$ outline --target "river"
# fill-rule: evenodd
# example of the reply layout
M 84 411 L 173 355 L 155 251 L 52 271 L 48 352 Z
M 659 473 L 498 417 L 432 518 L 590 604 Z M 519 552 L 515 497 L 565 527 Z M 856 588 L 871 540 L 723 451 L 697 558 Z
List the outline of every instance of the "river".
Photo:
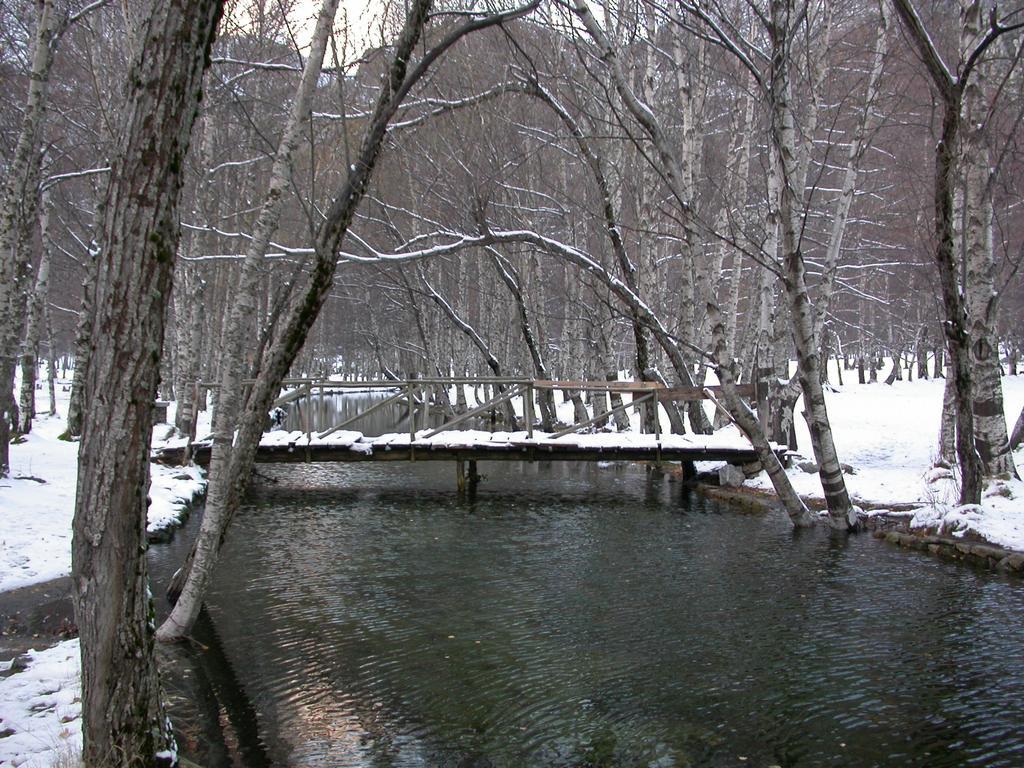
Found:
M 794 533 L 783 514 L 745 515 L 703 499 L 670 477 L 632 466 L 481 464 L 482 482 L 474 494 L 458 498 L 451 464 L 264 465 L 226 545 L 196 647 L 184 653 L 187 683 L 177 689 L 205 711 L 193 737 L 209 765 L 332 767 L 407 766 L 1017 766 L 1024 764 L 1024 587 L 1016 581 L 893 548 L 865 535 L 835 539 L 825 529 Z M 187 545 L 188 532 L 150 550 L 155 581 L 164 579 Z

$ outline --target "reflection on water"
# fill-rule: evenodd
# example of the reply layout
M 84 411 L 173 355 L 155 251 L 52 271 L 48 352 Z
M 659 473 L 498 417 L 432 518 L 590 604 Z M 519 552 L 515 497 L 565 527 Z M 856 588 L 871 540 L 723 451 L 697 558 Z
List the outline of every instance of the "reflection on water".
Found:
M 681 486 L 634 468 L 534 464 L 480 465 L 485 480 L 474 497 L 458 500 L 454 491 L 454 469 L 445 463 L 268 466 L 236 522 L 208 605 L 226 663 L 247 697 L 218 715 L 234 730 L 250 716 L 258 723 L 260 760 L 276 766 L 901 766 L 1024 765 L 1023 591 L 1018 583 L 900 551 L 863 536 L 837 541 L 822 530 L 794 535 L 783 515 L 739 515 L 689 495 Z
M 370 437 L 392 432 L 406 433 L 409 429 L 409 412 L 407 401 L 403 399 L 386 405 L 381 404 L 401 392 L 397 389 L 381 389 L 368 391 L 314 393 L 313 398 L 303 398 L 284 405 L 285 417 L 282 429 L 303 431 L 308 427 L 312 432 L 325 430 L 358 416 L 346 429 L 359 431 Z M 430 402 L 425 408 L 420 392 L 415 397 L 417 403 L 415 409 L 417 429 L 439 426 L 444 421 L 446 412 L 441 404 L 435 400 L 440 394 L 434 391 Z M 484 421 L 479 419 L 471 423 L 466 421 L 461 428 L 482 428 Z M 375 406 L 381 406 L 368 415 L 359 416 Z

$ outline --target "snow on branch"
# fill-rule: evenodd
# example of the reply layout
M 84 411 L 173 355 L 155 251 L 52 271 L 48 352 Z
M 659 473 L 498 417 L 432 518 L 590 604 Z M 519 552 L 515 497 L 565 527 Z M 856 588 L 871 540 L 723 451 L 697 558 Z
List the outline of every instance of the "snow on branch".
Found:
M 64 181 L 96 175 L 109 173 L 111 167 L 107 166 L 53 175 L 44 180 L 40 186 L 40 191 L 44 191 Z
M 247 240 L 253 240 L 252 235 L 248 233 L 226 231 L 215 227 L 195 225 L 185 222 L 181 222 L 181 227 L 190 231 L 213 234 L 229 238 L 241 238 Z M 296 248 L 283 245 L 275 242 L 271 242 L 270 246 L 277 249 L 282 252 L 282 255 L 309 255 L 315 252 L 313 248 L 308 247 Z

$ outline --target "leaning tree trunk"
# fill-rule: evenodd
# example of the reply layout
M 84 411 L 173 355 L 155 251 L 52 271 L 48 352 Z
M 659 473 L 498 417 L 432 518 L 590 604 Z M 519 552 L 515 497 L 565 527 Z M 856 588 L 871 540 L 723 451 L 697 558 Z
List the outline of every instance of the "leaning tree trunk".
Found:
M 477 330 L 462 318 L 451 305 L 428 281 L 425 273 L 419 264 L 419 278 L 427 290 L 428 294 L 436 304 L 449 319 L 476 347 L 495 377 L 502 378 L 503 372 L 500 363 L 490 347 Z M 501 405 L 503 416 L 511 431 L 515 429 L 516 417 L 510 400 L 506 400 Z M 500 384 L 495 384 L 496 394 L 503 392 L 505 388 Z
M 325 0 L 321 8 L 310 49 L 288 120 L 282 132 L 271 170 L 269 183 L 254 226 L 254 234 L 240 268 L 220 346 L 217 399 L 212 421 L 212 444 L 204 526 L 215 525 L 230 485 L 227 479 L 235 440 L 235 431 L 243 399 L 242 387 L 247 347 L 246 330 L 250 328 L 257 310 L 260 267 L 269 243 L 277 230 L 290 177 L 292 159 L 299 142 L 302 127 L 310 116 L 313 90 L 319 77 L 329 35 L 339 0 Z M 185 568 L 175 577 L 171 589 L 176 592 L 188 576 L 189 569 Z M 187 626 L 195 621 L 192 615 Z
M 629 82 L 616 48 L 594 16 L 586 0 L 573 0 L 573 11 L 600 50 L 602 59 L 606 62 L 608 74 L 624 106 L 641 127 L 654 146 L 649 159 L 657 164 L 658 172 L 668 189 L 682 229 L 681 243 L 684 261 L 689 264 L 693 260 L 689 258 L 695 251 L 696 231 L 689 196 L 685 190 L 685 175 L 677 153 L 678 148 L 672 141 L 649 106 L 637 97 Z M 685 353 L 673 342 L 674 352 L 677 357 L 672 363 L 680 383 L 687 386 L 694 384 L 688 359 L 689 350 Z M 711 425 L 698 402 L 688 409 L 693 430 L 700 433 L 710 433 Z M 628 287 L 635 293 L 635 285 L 626 280 Z
M 794 119 L 792 110 L 789 70 L 791 63 L 791 41 L 788 26 L 793 16 L 792 0 L 771 0 L 772 68 L 771 96 L 773 141 L 778 149 L 782 171 L 782 184 L 780 206 L 786 294 L 788 298 L 798 363 L 798 371 L 812 444 L 832 528 L 839 530 L 851 530 L 857 526 L 857 513 L 850 500 L 833 438 L 821 381 L 820 347 L 815 332 L 816 315 L 809 299 L 798 222 L 798 190 L 795 185 L 798 174 L 797 166 Z
M 1011 450 L 1015 450 L 1021 445 L 1024 440 L 1024 408 L 1023 406 L 1011 434 L 1009 442 Z
M 72 569 L 75 615 L 81 638 L 83 758 L 86 768 L 131 768 L 176 765 L 177 752 L 164 706 L 154 659 L 154 630 L 145 555 L 151 416 L 156 389 L 165 310 L 171 286 L 179 230 L 178 205 L 184 165 L 205 69 L 221 12 L 219 0 L 184 4 L 155 4 L 147 23 L 144 43 L 128 74 L 128 95 L 102 216 L 102 242 L 91 335 L 95 342 L 85 384 L 87 406 L 79 455 L 78 488 L 73 525 Z
M 709 301 L 707 310 L 712 332 L 714 367 L 720 382 L 727 410 L 742 432 L 748 437 L 762 465 L 769 477 L 794 526 L 798 528 L 811 527 L 815 520 L 793 487 L 789 477 L 776 456 L 755 414 L 749 409 L 736 392 L 736 379 L 733 369 L 733 363 L 728 354 L 727 334 L 718 307 Z
M 637 267 L 627 253 L 618 219 L 618 207 L 616 199 L 622 192 L 614 193 L 605 173 L 604 164 L 582 127 L 550 91 L 534 79 L 527 84 L 526 90 L 537 97 L 553 110 L 573 137 L 581 156 L 591 173 L 601 200 L 604 229 L 616 261 L 622 273 L 625 284 L 635 293 L 642 294 Z M 642 379 L 651 366 L 650 341 L 648 331 L 639 317 L 633 312 L 631 319 L 634 342 L 636 376 Z M 653 433 L 653 410 L 646 409 L 643 425 Z M 681 383 L 687 384 L 692 383 L 687 379 Z
M 222 478 L 224 489 L 219 507 L 211 510 L 208 500 L 197 542 L 182 571 L 187 574 L 184 587 L 171 615 L 157 632 L 161 640 L 183 639 L 197 617 L 226 532 L 246 490 L 268 409 L 295 359 L 332 288 L 340 245 L 365 194 L 382 149 L 389 124 L 408 92 L 442 53 L 469 32 L 525 14 L 535 6 L 466 22 L 444 37 L 440 43 L 426 52 L 411 73 L 406 70 L 429 14 L 432 0 L 416 0 L 411 5 L 402 31 L 396 43 L 386 82 L 382 85 L 373 114 L 369 119 L 360 150 L 317 231 L 311 272 L 302 276 L 301 285 L 295 288 L 274 343 L 267 347 L 256 379 L 241 416 L 236 444 Z
M 14 152 L 6 171 L 6 181 L 0 201 L 0 477 L 5 477 L 9 470 L 10 429 L 15 420 L 17 407 L 14 395 L 14 377 L 25 321 L 25 306 L 30 288 L 31 258 L 31 234 L 38 194 L 37 187 L 41 158 L 40 150 L 57 21 L 52 0 L 44 0 L 38 4 L 39 11 L 33 43 L 28 92 L 20 130 Z
M 254 226 L 254 232 L 241 265 L 237 285 L 231 293 L 232 301 L 221 345 L 218 399 L 213 424 L 213 442 L 210 469 L 211 477 L 219 475 L 227 466 L 242 398 L 242 383 L 245 372 L 245 355 L 248 345 L 246 334 L 257 313 L 257 293 L 259 286 L 260 268 L 271 239 L 277 230 L 291 176 L 292 159 L 299 143 L 303 126 L 309 119 L 313 93 L 320 74 L 329 36 L 340 0 L 323 0 L 310 48 L 288 120 L 284 127 L 271 170 L 268 188 Z M 217 489 L 212 487 L 209 492 L 216 497 Z
M 407 300 L 415 321 L 423 350 L 423 356 L 425 367 L 433 365 L 435 374 L 440 378 L 444 378 L 446 374 L 442 369 L 438 362 L 440 358 L 434 349 L 431 342 L 432 334 L 425 326 L 423 312 L 404 270 L 399 268 L 398 272 L 406 292 Z M 449 394 L 445 386 L 438 387 L 442 406 L 448 414 L 455 415 L 455 411 L 451 403 Z M 414 404 L 410 403 L 410 414 Z

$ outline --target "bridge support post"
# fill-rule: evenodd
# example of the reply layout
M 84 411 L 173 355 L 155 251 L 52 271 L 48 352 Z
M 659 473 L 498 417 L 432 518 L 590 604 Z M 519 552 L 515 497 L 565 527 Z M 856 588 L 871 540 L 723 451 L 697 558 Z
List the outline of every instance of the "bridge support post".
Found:
M 468 480 L 470 489 L 475 489 L 480 479 L 477 468 L 477 461 L 471 459 L 469 462 Z
M 461 457 L 456 460 L 457 486 L 458 495 L 463 495 L 466 490 L 466 485 L 465 462 Z

